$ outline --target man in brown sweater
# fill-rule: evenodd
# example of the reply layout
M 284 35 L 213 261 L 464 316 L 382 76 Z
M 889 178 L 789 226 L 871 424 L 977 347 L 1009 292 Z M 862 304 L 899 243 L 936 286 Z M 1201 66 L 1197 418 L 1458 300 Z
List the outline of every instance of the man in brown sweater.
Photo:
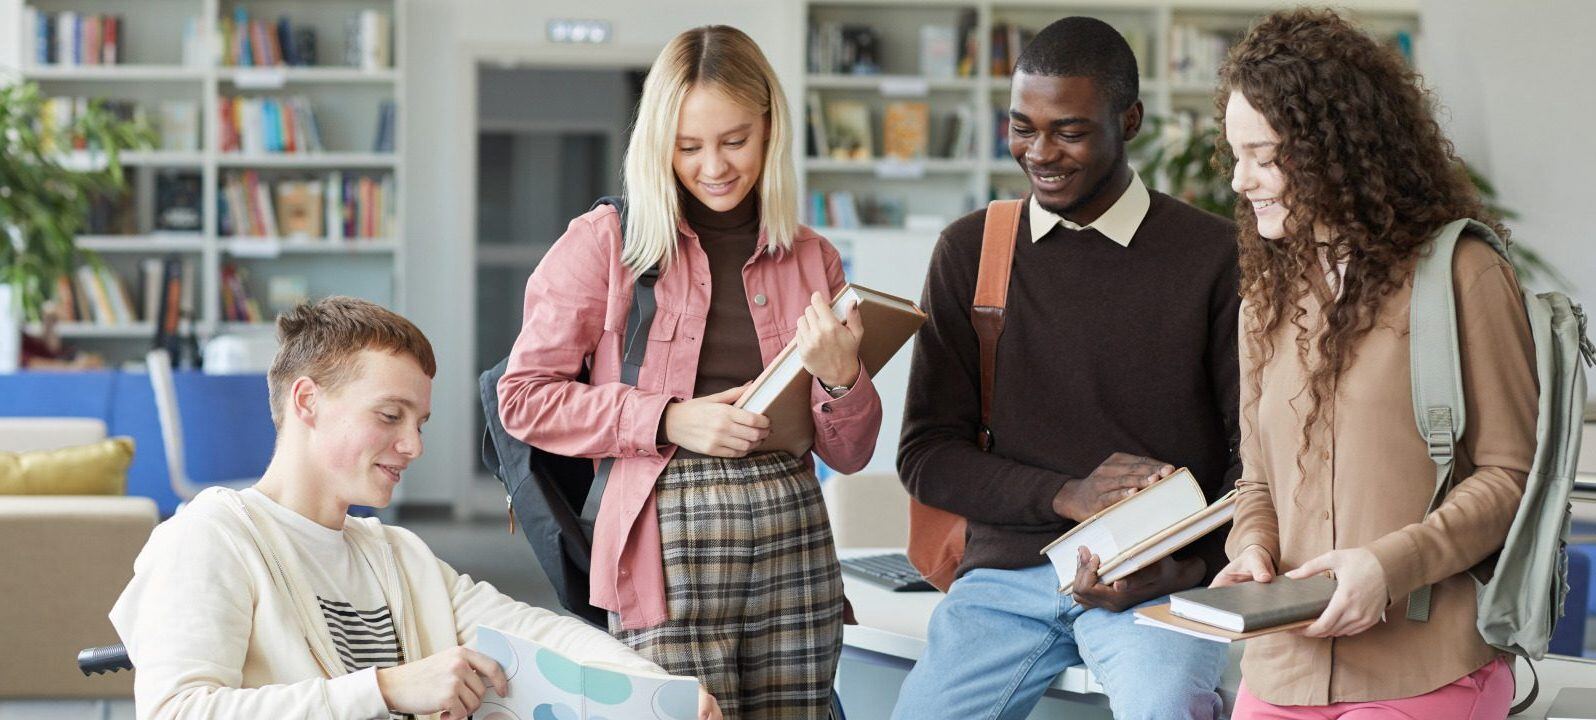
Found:
M 922 300 L 930 318 L 917 337 L 897 466 L 914 498 L 969 519 L 967 547 L 956 581 L 932 618 L 927 649 L 903 686 L 894 718 L 1024 718 L 1060 670 L 1084 662 L 1105 687 L 1116 719 L 1218 718 L 1222 704 L 1215 690 L 1224 667 L 1226 646 L 1135 624 L 1131 609 L 1205 582 L 1224 565 L 1222 531 L 1111 586 L 1097 583 L 1098 557 L 1084 557 L 1073 594 L 1058 593 L 1059 579 L 1040 550 L 1069 527 L 1135 491 L 1172 465 L 1189 467 L 1213 501 L 1240 475 L 1237 447 L 1237 277 L 1234 224 L 1148 189 L 1126 162 L 1125 145 L 1141 128 L 1135 57 L 1122 37 L 1104 22 L 1076 16 L 1044 28 L 1020 56 L 1011 94 L 1009 149 L 1030 180 L 1031 192 L 1019 224 L 1003 331 L 997 349 L 988 453 L 975 443 L 980 422 L 980 347 L 970 319 L 986 212 L 976 211 L 946 228 L 934 252 Z

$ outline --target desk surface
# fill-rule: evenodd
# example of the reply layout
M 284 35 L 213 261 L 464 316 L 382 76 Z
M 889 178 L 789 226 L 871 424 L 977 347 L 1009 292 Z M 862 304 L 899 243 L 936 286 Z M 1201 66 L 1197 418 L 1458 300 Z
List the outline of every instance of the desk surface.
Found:
M 915 662 L 925 650 L 927 630 L 931 614 L 944 595 L 940 592 L 897 593 L 863 579 L 844 573 L 845 591 L 860 624 L 845 626 L 844 646 L 874 652 Z M 1050 686 L 1050 690 L 1081 694 L 1104 694 L 1102 686 L 1085 666 L 1072 666 L 1061 673 Z M 1221 684 L 1221 693 L 1228 707 L 1234 700 L 1234 694 L 1240 680 L 1240 645 L 1232 644 L 1229 664 Z M 889 548 L 839 549 L 839 556 L 850 557 L 903 551 Z

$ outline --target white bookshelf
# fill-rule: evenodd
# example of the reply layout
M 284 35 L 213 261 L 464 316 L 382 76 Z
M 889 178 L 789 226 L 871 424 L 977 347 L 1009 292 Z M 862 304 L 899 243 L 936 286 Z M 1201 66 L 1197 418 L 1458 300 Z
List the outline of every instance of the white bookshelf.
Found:
M 797 165 L 806 219 L 812 219 L 812 191 L 853 193 L 857 199 L 885 198 L 905 216 L 919 216 L 927 226 L 950 221 L 997 196 L 1018 196 L 1028 185 L 1023 173 L 1006 153 L 996 155 L 997 111 L 1008 107 L 1010 87 L 1007 75 L 994 74 L 991 65 L 994 26 L 1015 25 L 1036 31 L 1053 21 L 1073 14 L 1102 18 L 1125 35 L 1137 54 L 1141 96 L 1148 117 L 1169 117 L 1181 112 L 1212 119 L 1215 75 L 1174 72 L 1171 60 L 1182 28 L 1239 36 L 1260 16 L 1289 4 L 1256 0 L 1094 0 L 1079 3 L 1038 0 L 805 0 L 802 4 L 805 32 L 802 83 L 790 93 L 799 141 Z M 871 106 L 873 143 L 879 157 L 882 143 L 882 111 L 888 103 L 903 100 L 926 103 L 930 108 L 930 157 L 908 161 L 839 159 L 809 156 L 806 131 L 810 99 L 818 96 L 823 106 L 837 99 L 862 101 Z M 826 25 L 865 25 L 875 28 L 879 41 L 880 73 L 856 75 L 811 66 L 811 31 Z M 973 16 L 978 48 L 972 76 L 932 77 L 921 71 L 921 26 L 959 27 L 962 19 Z M 1365 27 L 1379 35 L 1419 35 L 1418 0 L 1353 0 L 1337 3 Z M 965 158 L 937 157 L 947 134 L 948 117 L 961 105 L 971 108 L 974 144 Z M 932 242 L 935 232 L 868 226 L 861 228 L 822 227 L 827 236 L 845 246 L 881 237 L 920 236 Z M 955 55 L 964 42 L 955 36 Z M 1161 178 L 1145 178 L 1161 188 Z
M 20 70 L 11 76 L 38 83 L 46 96 L 99 97 L 136 102 L 156 121 L 158 103 L 169 100 L 195 101 L 200 111 L 199 148 L 193 151 L 150 150 L 122 154 L 133 182 L 139 235 L 81 235 L 80 246 L 94 251 L 119 274 L 137 300 L 137 269 L 143 260 L 175 254 L 195 262 L 195 331 L 203 338 L 230 332 L 270 332 L 272 323 L 224 322 L 220 287 L 223 265 L 234 264 L 249 272 L 248 290 L 269 316 L 267 279 L 280 274 L 302 278 L 310 297 L 340 294 L 361 296 L 403 312 L 406 188 L 402 149 L 405 112 L 406 0 L 71 0 L 0 0 L 0 17 L 16 17 L 15 36 L 0 43 L 0 63 Z M 226 173 L 257 170 L 263 182 L 284 179 L 326 179 L 328 172 L 393 179 L 392 230 L 385 237 L 338 240 L 221 236 L 218 191 Z M 264 155 L 222 152 L 217 120 L 223 97 L 278 97 L 305 96 L 313 107 L 326 152 Z M 23 23 L 25 5 L 47 12 L 115 14 L 123 17 L 122 64 L 91 66 L 38 65 L 26 53 L 34 28 Z M 218 27 L 242 6 L 253 20 L 287 17 L 294 26 L 316 30 L 317 66 L 233 67 L 220 64 Z M 170 169 L 200 175 L 202 228 L 193 234 L 153 231 L 154 179 Z M 373 69 L 344 66 L 346 18 L 368 8 L 388 13 L 392 67 Z M 63 323 L 62 336 L 89 342 L 85 347 L 104 354 L 113 365 L 140 357 L 155 331 L 150 323 L 119 324 Z M 374 153 L 379 108 L 384 100 L 394 102 L 393 152 Z M 184 22 L 197 17 L 204 61 L 185 66 L 182 55 Z M 76 152 L 63 160 L 71 167 L 103 167 L 104 158 Z

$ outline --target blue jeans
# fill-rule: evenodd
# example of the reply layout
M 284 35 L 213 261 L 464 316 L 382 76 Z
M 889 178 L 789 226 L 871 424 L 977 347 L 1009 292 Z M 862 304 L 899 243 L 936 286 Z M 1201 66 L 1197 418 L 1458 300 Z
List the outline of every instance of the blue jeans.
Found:
M 1019 570 L 975 569 L 955 582 L 932 616 L 927 649 L 905 680 L 893 713 L 894 720 L 1021 720 L 1029 714 L 1053 679 L 1068 666 L 1084 663 L 1106 690 L 1116 720 L 1219 719 L 1223 703 L 1216 690 L 1227 661 L 1227 645 L 1137 624 L 1131 611 L 1116 613 L 1101 609 L 1083 609 L 1067 594 L 1058 592 L 1058 579 L 1050 564 Z

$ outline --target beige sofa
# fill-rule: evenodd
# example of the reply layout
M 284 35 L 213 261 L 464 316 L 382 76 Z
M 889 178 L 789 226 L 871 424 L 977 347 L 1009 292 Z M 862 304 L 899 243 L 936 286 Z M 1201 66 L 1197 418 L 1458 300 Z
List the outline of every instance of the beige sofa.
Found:
M 132 563 L 159 519 L 156 504 L 148 498 L 108 496 L 0 496 L 0 601 L 0 698 L 115 698 L 132 696 L 132 675 L 126 672 L 85 678 L 76 668 L 75 655 L 80 648 L 120 642 L 106 615 L 132 574 Z M 105 437 L 105 427 L 99 420 L 2 418 L 0 422 L 0 451 L 40 450 L 89 443 Z

